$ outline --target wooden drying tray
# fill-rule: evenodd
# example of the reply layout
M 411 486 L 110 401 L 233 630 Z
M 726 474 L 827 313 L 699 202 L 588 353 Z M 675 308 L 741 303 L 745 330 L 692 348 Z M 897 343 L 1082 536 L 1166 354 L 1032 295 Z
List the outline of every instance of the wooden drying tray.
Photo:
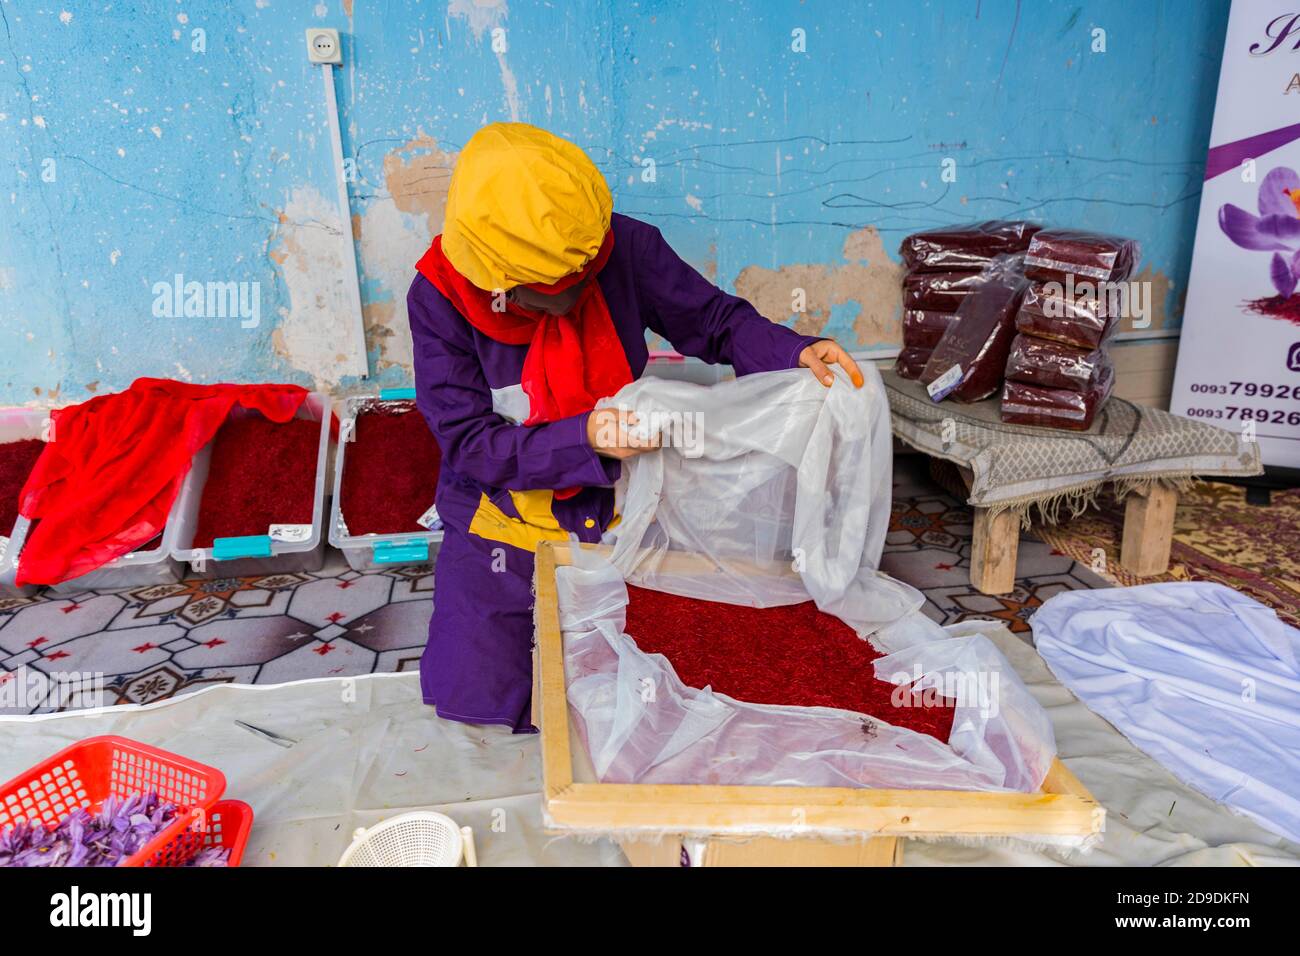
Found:
M 595 836 L 612 834 L 624 839 L 641 829 L 652 842 L 621 842 L 626 853 L 637 865 L 678 865 L 688 854 L 695 865 L 898 865 L 904 836 L 975 838 L 1009 836 L 1088 838 L 1103 831 L 1105 811 L 1078 779 L 1057 758 L 1038 793 L 769 786 L 622 784 L 596 782 L 586 752 L 570 720 L 555 575 L 557 566 L 570 565 L 569 543 L 545 542 L 536 553 L 536 641 L 534 667 L 533 720 L 542 733 L 544 806 L 551 832 Z M 789 831 L 793 821 L 809 836 L 789 839 L 774 836 Z M 706 559 L 674 554 L 674 560 L 711 568 Z M 583 545 L 590 550 L 608 552 L 606 547 Z M 678 837 L 653 841 L 661 833 Z
M 624 850 L 636 864 L 678 865 L 684 844 L 692 848 L 692 860 L 708 865 L 897 865 L 902 855 L 901 836 L 961 836 L 966 839 L 1016 835 L 1086 839 L 1103 831 L 1106 811 L 1060 760 L 1054 761 L 1039 793 L 1021 793 L 933 790 L 873 790 L 845 787 L 761 787 L 597 782 L 570 718 L 564 673 L 564 647 L 555 588 L 555 568 L 569 563 L 569 545 L 546 541 L 537 552 L 537 643 L 533 668 L 533 722 L 541 729 L 543 797 L 551 831 L 585 835 L 678 834 L 695 838 L 661 840 L 657 843 L 624 843 Z M 685 566 L 712 567 L 703 557 L 672 555 Z M 778 839 L 774 835 L 789 831 L 794 821 L 808 834 L 806 838 Z M 857 840 L 844 841 L 844 834 L 857 835 Z M 595 545 L 583 545 L 590 550 L 608 551 Z

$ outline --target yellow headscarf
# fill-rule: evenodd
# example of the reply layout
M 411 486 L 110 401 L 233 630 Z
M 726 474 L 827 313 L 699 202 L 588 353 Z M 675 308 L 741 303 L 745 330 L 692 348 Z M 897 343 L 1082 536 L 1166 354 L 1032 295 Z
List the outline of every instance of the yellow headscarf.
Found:
M 540 128 L 520 123 L 494 123 L 480 129 L 463 147 L 451 179 L 441 246 L 451 266 L 477 287 L 488 291 L 538 283 L 549 284 L 582 269 L 598 252 L 611 223 L 612 199 L 607 183 L 592 161 L 579 147 Z

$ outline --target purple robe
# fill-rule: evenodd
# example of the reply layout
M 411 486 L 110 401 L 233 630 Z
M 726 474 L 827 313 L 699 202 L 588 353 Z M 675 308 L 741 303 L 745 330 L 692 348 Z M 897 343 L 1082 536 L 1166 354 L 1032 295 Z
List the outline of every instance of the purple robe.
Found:
M 596 455 L 586 438 L 588 413 L 531 427 L 519 424 L 528 414 L 520 382 L 527 346 L 503 344 L 474 329 L 427 279 L 417 274 L 408 294 L 418 405 L 443 453 L 436 503 L 446 534 L 436 560 L 434 609 L 420 669 L 423 697 L 442 717 L 477 724 L 504 724 L 519 732 L 530 731 L 533 554 L 539 540 L 575 536 L 584 543 L 597 541 L 614 516 L 613 485 L 620 475 L 620 462 Z M 641 376 L 648 358 L 645 329 L 658 333 L 682 354 L 733 366 L 737 375 L 797 367 L 800 352 L 818 338 L 802 336 L 761 316 L 747 301 L 720 291 L 675 254 L 656 227 L 615 213 L 611 222 L 615 240 L 610 258 L 597 277 L 634 378 Z M 582 486 L 574 497 L 554 501 L 547 490 Z

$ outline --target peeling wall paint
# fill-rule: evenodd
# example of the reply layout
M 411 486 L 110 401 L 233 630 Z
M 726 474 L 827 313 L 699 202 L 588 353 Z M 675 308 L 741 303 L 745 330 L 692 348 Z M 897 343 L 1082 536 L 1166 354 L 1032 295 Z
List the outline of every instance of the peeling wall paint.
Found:
M 339 207 L 313 186 L 295 186 L 280 216 L 269 255 L 279 267 L 280 277 L 287 291 L 287 302 L 278 309 L 279 323 L 271 337 L 276 354 L 311 379 L 314 386 L 321 387 L 341 380 L 350 363 L 347 346 L 351 319 L 346 303 L 343 270 L 352 266 L 345 261 Z
M 441 227 L 455 154 L 440 149 L 433 138 L 423 133 L 385 154 L 382 167 L 385 195 L 374 199 L 360 218 L 360 250 L 370 292 L 365 309 L 368 342 L 378 370 L 410 370 L 412 358 L 404 296 L 413 276 L 414 263 L 420 259 Z
M 370 368 L 381 385 L 408 381 L 411 356 L 404 301 L 415 261 L 440 227 L 449 175 L 461 145 L 485 121 L 516 119 L 544 125 L 586 147 L 610 180 L 618 210 L 656 223 L 680 253 L 714 281 L 751 298 L 766 315 L 862 348 L 892 346 L 898 339 L 897 243 L 909 231 L 959 220 L 1021 216 L 1135 235 L 1143 241 L 1157 328 L 1179 320 L 1228 2 L 1108 0 L 882 0 L 854 4 L 764 0 L 703 4 L 678 0 L 423 0 L 122 0 L 106 5 L 0 0 L 0 138 L 13 160 L 0 173 L 0 402 L 55 404 L 126 386 L 139 375 L 169 375 L 193 381 L 279 380 L 348 390 L 363 383 L 340 375 L 350 320 L 342 293 L 345 227 L 357 242 Z M 306 61 L 303 28 L 335 26 L 344 34 L 345 65 L 336 77 L 345 152 L 352 164 L 350 224 L 338 216 L 320 72 Z M 257 283 L 261 322 L 248 329 L 235 317 L 155 315 L 153 288 L 179 275 L 192 282 Z M 794 288 L 806 292 L 807 311 L 791 312 Z
M 774 270 L 752 265 L 742 270 L 736 281 L 736 293 L 750 300 L 765 316 L 795 315 L 792 326 L 802 334 L 817 335 L 834 324 L 851 330 L 852 337 L 840 335 L 856 345 L 894 347 L 901 343 L 900 323 L 902 267 L 886 254 L 879 232 L 872 227 L 850 233 L 844 243 L 842 264 L 806 263 L 787 265 Z

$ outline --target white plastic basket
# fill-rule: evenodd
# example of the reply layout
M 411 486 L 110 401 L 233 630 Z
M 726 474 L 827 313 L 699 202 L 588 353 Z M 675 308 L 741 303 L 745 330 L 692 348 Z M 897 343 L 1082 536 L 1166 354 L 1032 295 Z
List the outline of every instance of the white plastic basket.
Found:
M 478 866 L 471 827 L 459 827 L 448 816 L 432 811 L 412 811 L 385 820 L 368 829 L 360 828 L 355 831 L 353 841 L 339 860 L 339 867 L 457 867 L 463 860 L 467 866 Z

